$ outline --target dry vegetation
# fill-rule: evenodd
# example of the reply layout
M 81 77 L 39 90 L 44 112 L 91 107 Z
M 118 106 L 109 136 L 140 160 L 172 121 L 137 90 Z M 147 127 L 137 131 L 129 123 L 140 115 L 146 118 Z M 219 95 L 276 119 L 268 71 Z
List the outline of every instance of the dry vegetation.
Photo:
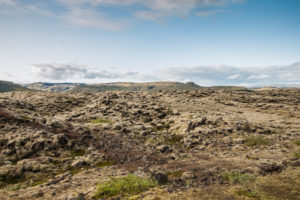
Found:
M 202 89 L 193 91 L 177 90 L 169 90 L 149 92 L 145 91 L 134 92 L 124 91 L 120 92 L 116 91 L 99 93 L 45 92 L 19 91 L 0 94 L 0 199 L 55 199 L 59 200 L 108 199 L 143 199 L 147 200 L 186 199 L 299 199 L 300 193 L 300 89 L 276 89 L 251 91 Z

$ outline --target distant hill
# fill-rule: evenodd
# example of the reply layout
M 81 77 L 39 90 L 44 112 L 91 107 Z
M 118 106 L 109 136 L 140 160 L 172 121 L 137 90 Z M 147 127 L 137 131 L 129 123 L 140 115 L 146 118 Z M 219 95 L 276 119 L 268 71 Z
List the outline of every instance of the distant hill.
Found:
M 215 90 L 247 90 L 247 88 L 243 86 L 210 86 L 212 87 L 207 87 Z
M 95 84 L 73 83 L 54 83 L 40 82 L 28 84 L 24 84 L 23 86 L 31 90 L 44 91 L 61 92 L 65 91 L 80 92 L 90 92 L 92 93 L 108 91 L 148 91 L 171 90 L 197 90 L 206 88 L 216 90 L 247 90 L 247 87 L 237 86 L 221 86 L 203 87 L 191 82 L 184 83 L 167 81 L 163 81 L 159 82 L 144 82 L 140 83 L 132 82 L 121 82 L 105 83 Z
M 34 90 L 45 91 L 60 92 L 65 91 L 69 91 L 75 88 L 75 87 L 82 86 L 86 85 L 87 84 L 79 83 L 54 83 L 40 82 L 36 82 L 38 83 L 24 84 L 23 86 L 30 89 Z
M 0 92 L 4 92 L 17 91 L 25 91 L 30 90 L 17 84 L 15 84 L 11 82 L 4 81 L 0 81 Z
M 80 92 L 84 91 L 89 92 L 94 92 L 113 91 L 149 91 L 170 90 L 196 90 L 204 88 L 191 82 L 187 83 L 171 82 L 147 82 L 143 83 L 123 82 L 118 82 L 116 83 L 105 83 L 101 84 L 85 85 L 76 87 L 71 90 L 71 91 L 76 92 Z

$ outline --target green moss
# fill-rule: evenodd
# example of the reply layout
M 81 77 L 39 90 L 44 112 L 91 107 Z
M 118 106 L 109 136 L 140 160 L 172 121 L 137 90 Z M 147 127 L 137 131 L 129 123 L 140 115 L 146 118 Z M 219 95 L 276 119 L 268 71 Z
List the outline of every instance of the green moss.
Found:
M 152 137 L 147 139 L 146 142 L 154 145 L 162 144 L 173 145 L 180 146 L 184 145 L 180 142 L 183 138 L 183 136 L 179 135 L 174 135 L 172 136 L 159 136 L 154 138 Z
M 71 152 L 71 156 L 76 157 L 85 155 L 86 151 L 85 153 L 85 150 L 81 149 L 77 150 L 71 150 L 70 154 Z
M 261 199 L 299 199 L 300 183 L 300 174 L 298 170 L 296 171 L 287 171 L 286 173 L 282 174 L 275 174 L 277 175 L 263 177 L 261 178 L 257 188 L 259 189 L 260 193 L 263 198 Z
M 97 124 L 108 123 L 112 122 L 108 119 L 96 119 L 91 121 L 92 124 Z
M 66 98 L 65 103 L 70 103 L 68 104 L 73 103 L 74 100 L 72 99 L 67 99 Z
M 255 179 L 256 178 L 250 175 L 245 173 L 235 172 L 227 172 L 229 173 L 224 173 L 222 174 L 222 178 L 227 182 L 233 184 L 245 184 L 251 181 L 254 181 Z
M 167 137 L 165 141 L 166 144 L 171 145 L 175 145 L 179 146 L 184 145 L 180 142 L 183 138 L 183 136 L 181 135 L 172 135 L 174 136 Z
M 115 161 L 113 160 L 107 160 L 105 161 L 104 161 L 96 163 L 96 165 L 98 168 L 102 168 L 107 166 L 111 166 L 115 164 Z
M 298 139 L 294 141 L 294 144 L 298 146 L 300 146 L 300 139 Z
M 259 195 L 258 191 L 248 188 L 242 187 L 244 188 L 241 188 L 236 191 L 237 195 L 241 196 L 245 196 L 253 199 L 260 199 L 260 195 Z
M 25 189 L 29 187 L 34 187 L 36 186 L 47 182 L 47 180 L 42 180 L 34 182 L 33 180 L 29 180 L 31 181 L 24 182 L 13 184 L 7 185 L 4 189 L 4 190 L 9 191 L 14 191 L 22 189 Z
M 295 153 L 294 151 L 294 156 L 298 158 L 300 158 L 300 149 L 298 149 Z
M 167 130 L 170 128 L 170 124 L 168 123 L 163 123 L 160 125 L 156 126 L 151 129 L 152 132 L 158 132 L 162 131 Z
M 43 184 L 49 181 L 45 180 L 41 180 L 33 183 L 32 183 L 31 187 L 32 187 Z
M 121 178 L 117 178 L 111 177 L 109 181 L 102 183 L 97 184 L 96 194 L 94 195 L 94 199 L 106 198 L 111 197 L 118 196 L 122 196 L 133 195 L 138 194 L 158 185 L 159 184 L 155 181 L 151 179 L 144 178 L 138 177 L 132 174 L 130 174 L 126 176 Z
M 7 175 L 3 175 L 5 176 L 0 176 L 0 181 L 7 184 L 15 184 L 24 182 L 26 181 L 22 178 L 13 178 Z
M 169 171 L 166 173 L 168 177 L 173 178 L 180 178 L 182 176 L 183 172 L 180 170 L 178 171 Z
M 251 147 L 265 145 L 269 144 L 269 142 L 268 138 L 267 138 L 260 136 L 248 136 L 250 137 L 246 137 L 244 141 L 245 141 L 245 145 Z
M 70 165 L 69 164 L 66 168 L 67 172 L 68 171 L 73 175 L 77 174 L 83 170 L 85 169 L 89 169 L 92 167 L 88 166 L 77 167 L 73 167 Z

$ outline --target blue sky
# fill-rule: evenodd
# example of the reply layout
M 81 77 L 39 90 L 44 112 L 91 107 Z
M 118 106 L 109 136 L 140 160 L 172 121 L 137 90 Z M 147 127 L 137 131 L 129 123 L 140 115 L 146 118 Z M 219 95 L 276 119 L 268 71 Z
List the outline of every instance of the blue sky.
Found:
M 248 86 L 269 85 L 296 85 L 300 83 L 300 0 L 60 0 L 44 1 L 22 0 L 0 0 L 0 79 L 23 83 L 40 81 L 59 82 L 71 81 L 92 83 L 122 81 L 151 81 L 168 80 L 185 82 L 193 81 L 201 85 L 244 85 Z

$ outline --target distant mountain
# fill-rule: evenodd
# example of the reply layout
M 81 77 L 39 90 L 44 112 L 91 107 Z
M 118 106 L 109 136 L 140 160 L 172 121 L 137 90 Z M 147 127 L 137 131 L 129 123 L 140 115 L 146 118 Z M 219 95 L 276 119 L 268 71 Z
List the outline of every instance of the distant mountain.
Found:
M 36 82 L 38 83 L 24 84 L 23 86 L 30 89 L 34 90 L 45 91 L 60 92 L 65 91 L 69 91 L 75 88 L 76 87 L 80 86 L 84 86 L 87 84 L 79 83 L 54 83 L 40 82 Z
M 123 82 L 118 82 L 116 83 L 105 83 L 101 84 L 85 85 L 76 87 L 71 90 L 71 91 L 76 92 L 80 92 L 84 91 L 89 92 L 94 92 L 113 91 L 149 91 L 170 90 L 196 90 L 204 88 L 191 82 L 187 83 L 171 82 L 147 82 L 143 83 Z
M 25 91 L 30 90 L 17 84 L 15 84 L 11 82 L 4 81 L 0 81 L 0 92 L 4 92 L 17 91 Z

